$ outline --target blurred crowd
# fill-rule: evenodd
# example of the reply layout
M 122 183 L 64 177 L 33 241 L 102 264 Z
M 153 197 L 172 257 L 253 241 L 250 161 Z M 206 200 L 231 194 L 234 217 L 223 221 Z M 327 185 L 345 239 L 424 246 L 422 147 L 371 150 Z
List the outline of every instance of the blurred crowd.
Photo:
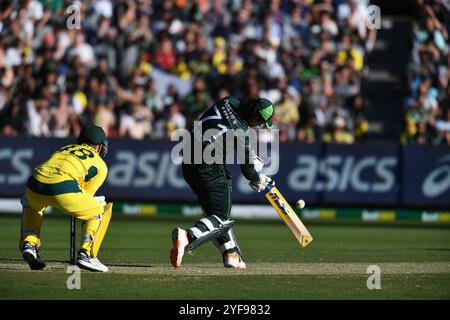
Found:
M 444 1 L 416 0 L 418 7 L 418 15 L 414 30 L 412 52 L 408 70 L 408 96 L 404 101 L 405 129 L 401 139 L 403 144 L 417 144 L 450 145 L 450 75 L 449 71 L 450 63 L 449 38 L 450 26 L 450 2 Z
M 290 141 L 351 143 L 364 137 L 368 129 L 364 114 L 365 102 L 361 93 L 361 82 L 365 75 L 365 58 L 374 46 L 376 32 L 366 27 L 368 1 L 362 0 L 140 0 L 99 0 L 93 1 L 25 0 L 21 1 L 1 1 L 0 14 L 0 134 L 7 136 L 69 137 L 77 135 L 83 126 L 92 123 L 102 126 L 110 137 L 126 137 L 134 139 L 165 139 L 177 128 L 185 128 L 217 99 L 229 95 L 242 99 L 259 96 L 268 98 L 276 104 L 275 123 L 280 130 L 280 141 Z M 442 92 L 448 64 L 445 23 L 434 9 L 428 9 L 417 35 L 415 52 L 422 68 L 411 71 L 413 93 L 409 109 L 419 109 L 414 101 L 428 101 L 424 111 L 430 111 L 435 118 L 445 114 L 430 101 L 431 92 L 437 92 L 435 99 L 448 98 L 448 92 Z M 169 75 L 176 80 L 161 91 L 161 78 L 155 75 Z

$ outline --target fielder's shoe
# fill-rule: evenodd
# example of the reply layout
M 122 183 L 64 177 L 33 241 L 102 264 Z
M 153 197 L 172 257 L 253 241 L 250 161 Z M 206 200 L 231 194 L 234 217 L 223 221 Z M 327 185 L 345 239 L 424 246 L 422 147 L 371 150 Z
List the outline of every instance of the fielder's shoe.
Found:
M 175 228 L 172 232 L 172 240 L 173 246 L 172 248 L 170 257 L 172 265 L 176 268 L 180 267 L 185 252 L 185 248 L 189 243 L 188 237 L 187 235 L 187 231 L 180 228 Z
M 93 258 L 81 250 L 81 251 L 78 252 L 77 265 L 82 268 L 91 271 L 106 272 L 108 271 L 108 267 L 101 263 L 98 259 L 99 258 Z
M 45 269 L 46 265 L 42 259 L 39 254 L 39 252 L 35 245 L 32 244 L 28 242 L 25 242 L 22 249 L 22 256 L 25 261 L 29 264 L 30 269 L 35 270 L 40 270 Z
M 230 252 L 232 253 L 227 253 L 224 255 L 223 256 L 223 261 L 225 268 L 245 269 L 246 268 L 246 264 L 245 263 L 242 259 L 239 253 L 235 252 Z

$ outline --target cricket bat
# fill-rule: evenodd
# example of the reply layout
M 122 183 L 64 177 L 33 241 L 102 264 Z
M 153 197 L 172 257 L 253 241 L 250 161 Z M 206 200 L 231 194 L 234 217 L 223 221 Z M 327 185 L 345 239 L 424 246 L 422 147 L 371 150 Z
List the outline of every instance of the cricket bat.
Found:
M 314 239 L 311 235 L 292 208 L 284 198 L 276 187 L 268 185 L 265 191 L 265 195 L 278 214 L 280 216 L 290 229 L 302 247 L 306 246 Z

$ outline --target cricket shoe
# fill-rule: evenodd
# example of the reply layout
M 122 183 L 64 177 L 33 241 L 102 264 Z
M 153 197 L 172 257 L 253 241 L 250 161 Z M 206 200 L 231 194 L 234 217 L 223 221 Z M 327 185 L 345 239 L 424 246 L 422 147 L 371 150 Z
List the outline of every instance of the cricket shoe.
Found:
M 39 254 L 39 252 L 35 245 L 32 244 L 28 242 L 25 242 L 22 249 L 22 256 L 25 261 L 29 264 L 30 269 L 35 270 L 40 270 L 45 269 L 46 265 L 42 259 Z
M 225 268 L 245 269 L 246 268 L 246 264 L 245 263 L 242 259 L 239 253 L 235 252 L 229 252 L 231 253 L 226 253 L 223 257 L 223 261 Z
M 87 254 L 83 251 L 79 251 L 77 261 L 77 265 L 81 268 L 91 271 L 103 272 L 107 272 L 108 271 L 108 267 L 101 263 L 98 259 L 99 258 L 93 258 Z
M 179 228 L 175 228 L 172 232 L 172 242 L 173 246 L 172 248 L 170 257 L 172 265 L 176 268 L 180 267 L 185 252 L 185 248 L 189 243 L 187 232 L 186 230 Z

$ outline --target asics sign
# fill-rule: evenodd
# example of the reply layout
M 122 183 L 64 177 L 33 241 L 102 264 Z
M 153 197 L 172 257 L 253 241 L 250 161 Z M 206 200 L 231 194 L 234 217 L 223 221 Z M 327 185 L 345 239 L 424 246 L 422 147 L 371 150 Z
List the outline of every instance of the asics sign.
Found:
M 351 155 L 333 155 L 333 154 L 321 159 L 310 155 L 301 155 L 296 158 L 297 168 L 292 171 L 288 178 L 288 183 L 291 189 L 298 191 L 333 191 L 344 192 L 350 190 L 362 193 L 383 193 L 388 192 L 394 188 L 396 183 L 396 178 L 394 170 L 397 165 L 397 158 L 393 156 L 377 156 L 373 155 L 357 158 Z
M 298 144 L 280 144 L 279 167 L 278 173 L 273 176 L 285 199 L 294 202 L 300 197 L 310 204 L 331 205 L 400 205 L 450 208 L 450 152 L 448 147 L 401 146 L 396 144 L 366 145 Z M 135 200 L 171 202 L 176 201 L 194 203 L 198 200 L 184 180 L 179 165 L 171 160 L 171 151 L 174 144 L 166 141 L 144 141 L 112 140 L 111 151 L 105 159 L 109 169 L 107 180 L 99 192 L 117 200 Z M 70 139 L 1 138 L 0 143 L 0 197 L 21 197 L 28 178 L 36 166 L 46 160 L 53 151 L 74 141 Z M 238 203 L 261 203 L 261 195 L 251 190 L 238 165 L 228 165 L 233 177 L 233 202 Z M 281 203 L 277 201 L 278 205 L 285 211 Z
M 404 150 L 403 180 L 404 186 L 403 185 L 402 199 L 403 203 L 415 205 L 430 205 L 442 207 L 443 206 L 448 207 L 450 204 L 450 152 L 448 147 L 439 147 L 435 148 L 414 146 L 416 147 L 409 147 Z
M 369 203 L 386 205 L 397 204 L 400 199 L 400 148 L 396 145 L 371 146 L 367 145 L 336 145 L 326 144 L 304 145 L 280 144 L 280 170 L 274 177 L 277 185 L 283 192 L 283 196 L 289 201 L 295 201 L 300 197 L 310 203 L 320 203 L 365 204 Z M 257 200 L 257 196 L 248 188 L 243 188 L 248 184 L 243 177 L 234 190 L 246 195 L 246 199 Z M 241 195 L 235 192 L 233 196 L 241 201 Z
M 422 192 L 425 196 L 429 198 L 433 198 L 437 197 L 441 195 L 450 189 L 450 164 L 445 164 L 437 167 L 430 172 L 426 177 L 422 185 Z

